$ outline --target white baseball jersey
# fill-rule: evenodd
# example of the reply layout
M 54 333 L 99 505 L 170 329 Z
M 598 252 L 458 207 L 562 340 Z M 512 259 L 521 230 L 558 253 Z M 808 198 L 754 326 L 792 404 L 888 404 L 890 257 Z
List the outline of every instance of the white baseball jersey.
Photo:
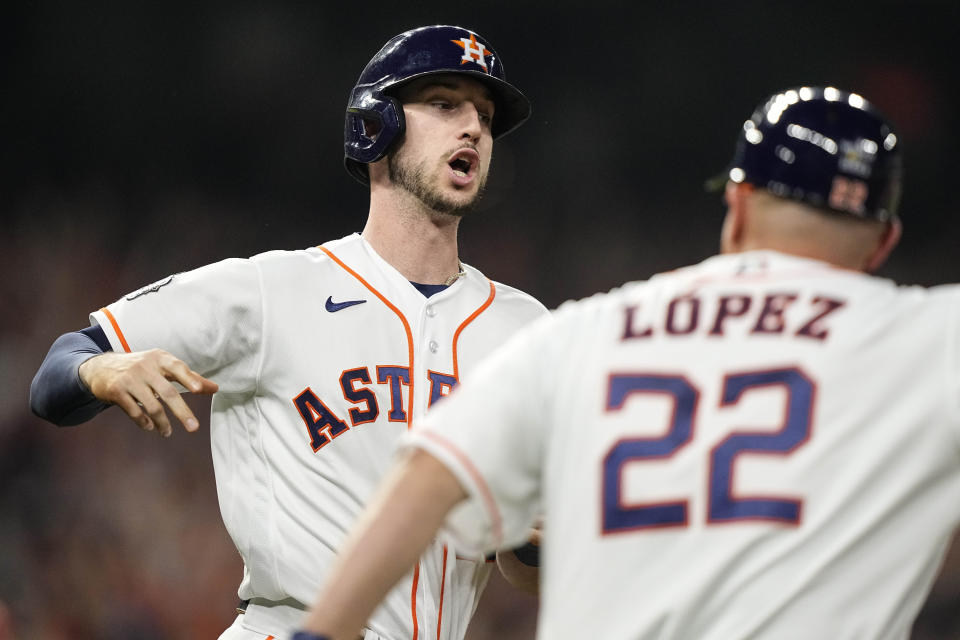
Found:
M 445 290 L 427 299 L 356 234 L 312 249 L 268 252 L 250 259 L 232 259 L 166 278 L 90 315 L 103 328 L 116 352 L 163 348 L 220 385 L 212 400 L 211 443 L 222 518 L 246 565 L 238 594 L 242 599 L 311 603 L 350 527 L 391 462 L 399 440 L 414 418 L 419 417 L 471 372 L 477 362 L 519 328 L 547 311 L 529 295 L 488 280 L 474 268 L 464 265 L 466 274 Z M 479 555 L 465 556 L 437 542 L 377 611 L 368 627 L 384 639 L 457 639 L 463 636 L 491 566 Z M 263 629 L 264 634 L 282 635 L 291 629 Z
M 560 308 L 554 316 L 523 330 L 476 372 L 469 387 L 457 391 L 408 436 L 410 444 L 430 451 L 455 473 L 471 496 L 448 516 L 446 527 L 463 543 L 485 550 L 521 542 L 535 514 L 545 513 L 539 638 L 723 639 L 906 639 L 960 518 L 960 287 L 911 288 L 816 261 L 764 251 L 720 256 Z

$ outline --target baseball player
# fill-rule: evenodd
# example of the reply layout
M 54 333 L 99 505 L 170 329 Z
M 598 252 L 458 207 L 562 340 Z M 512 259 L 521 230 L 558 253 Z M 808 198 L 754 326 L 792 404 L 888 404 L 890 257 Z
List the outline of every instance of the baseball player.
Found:
M 899 238 L 900 143 L 889 125 L 861 96 L 829 88 L 802 87 L 773 95 L 745 123 L 725 187 L 728 206 L 719 256 L 566 306 L 515 336 L 410 434 L 405 455 L 324 584 L 303 638 L 346 638 L 441 524 L 465 546 L 487 551 L 518 542 L 537 513 L 545 514 L 539 638 L 740 639 L 906 639 L 960 518 L 960 287 L 907 288 L 868 274 L 882 263 Z
M 87 420 L 109 404 L 117 404 L 140 428 L 172 434 L 167 409 L 191 432 L 199 425 L 175 386 L 196 393 L 212 393 L 211 445 L 223 520 L 244 561 L 244 575 L 238 591 L 246 609 L 221 637 L 226 640 L 260 640 L 285 637 L 299 622 L 357 515 L 391 461 L 398 441 L 412 423 L 469 375 L 482 356 L 546 310 L 529 295 L 490 280 L 457 258 L 457 230 L 461 217 L 480 197 L 490 164 L 493 140 L 526 121 L 531 109 L 523 94 L 505 80 L 502 62 L 487 39 L 465 28 L 439 25 L 410 30 L 391 39 L 368 63 L 352 92 L 346 110 L 345 163 L 349 173 L 370 188 L 370 212 L 363 232 L 300 251 L 273 251 L 247 259 L 231 259 L 163 279 L 90 314 L 92 327 L 57 339 L 30 389 L 34 412 L 60 425 Z M 372 639 L 462 639 L 492 565 L 484 557 L 437 542 L 411 563 L 401 583 L 351 636 Z

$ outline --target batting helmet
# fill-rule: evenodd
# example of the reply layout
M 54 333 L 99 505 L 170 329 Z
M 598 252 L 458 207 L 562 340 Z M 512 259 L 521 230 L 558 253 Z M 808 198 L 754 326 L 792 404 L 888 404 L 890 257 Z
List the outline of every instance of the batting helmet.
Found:
M 711 182 L 718 188 L 728 179 L 738 183 L 745 182 L 767 190 L 777 196 L 796 200 L 818 207 L 874 220 L 888 220 L 896 214 L 901 187 L 902 164 L 897 137 L 891 126 L 875 108 L 860 96 L 833 88 L 799 87 L 773 95 L 744 123 L 728 173 Z
M 501 60 L 485 38 L 470 30 L 456 26 L 436 25 L 409 30 L 390 39 L 365 67 L 351 93 L 347 104 L 344 135 L 345 166 L 349 173 L 365 185 L 369 182 L 367 165 L 385 156 L 393 143 L 401 138 L 405 128 L 403 107 L 394 96 L 397 88 L 413 79 L 429 75 L 451 73 L 467 75 L 484 83 L 493 94 L 496 107 L 492 127 L 492 136 L 496 138 L 516 128 L 529 117 L 531 108 L 528 100 L 520 91 L 506 81 Z M 374 121 L 373 133 L 369 135 L 363 121 Z

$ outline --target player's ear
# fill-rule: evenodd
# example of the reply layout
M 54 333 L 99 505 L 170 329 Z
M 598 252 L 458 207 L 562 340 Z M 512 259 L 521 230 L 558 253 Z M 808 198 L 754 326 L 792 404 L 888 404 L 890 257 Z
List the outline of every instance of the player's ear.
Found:
M 724 195 L 727 205 L 727 212 L 721 234 L 721 253 L 735 253 L 741 251 L 742 247 L 745 224 L 746 210 L 746 198 L 750 185 L 740 184 L 729 181 L 726 186 Z
M 899 218 L 895 216 L 889 221 L 888 221 L 875 250 L 868 260 L 863 270 L 868 273 L 873 273 L 882 266 L 898 243 L 902 234 L 902 224 Z

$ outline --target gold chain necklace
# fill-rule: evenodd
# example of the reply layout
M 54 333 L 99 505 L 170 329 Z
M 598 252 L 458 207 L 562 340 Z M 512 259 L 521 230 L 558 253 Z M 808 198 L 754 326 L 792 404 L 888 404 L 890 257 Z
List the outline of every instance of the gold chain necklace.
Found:
M 459 271 L 445 280 L 444 285 L 449 286 L 453 284 L 456 280 L 465 275 L 465 271 L 462 264 L 458 260 L 458 265 Z

